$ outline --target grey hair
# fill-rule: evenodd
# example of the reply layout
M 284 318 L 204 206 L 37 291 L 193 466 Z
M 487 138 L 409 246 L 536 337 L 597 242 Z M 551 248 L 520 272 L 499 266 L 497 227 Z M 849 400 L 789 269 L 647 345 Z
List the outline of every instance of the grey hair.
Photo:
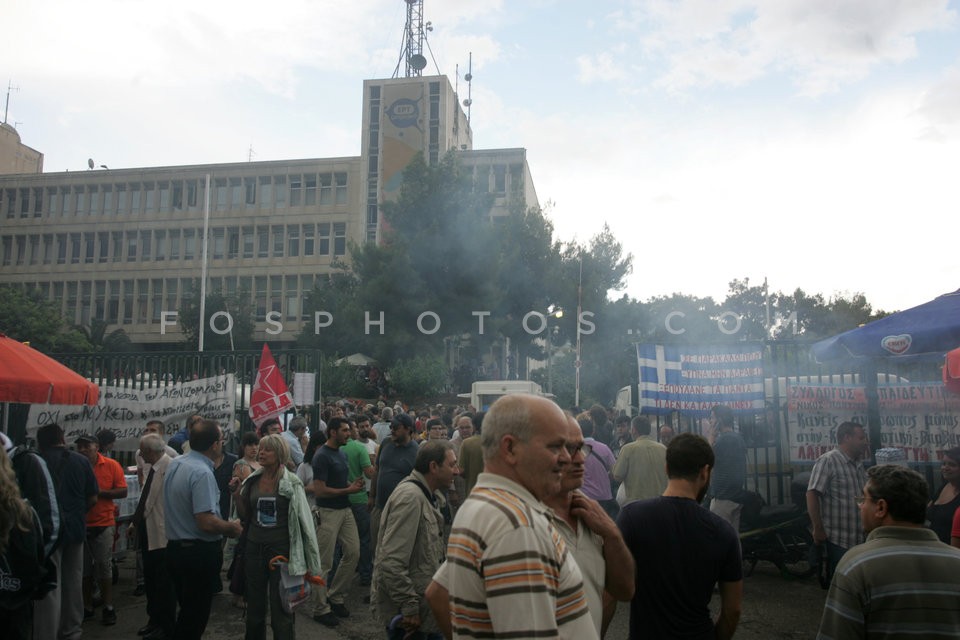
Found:
M 484 417 L 481 439 L 484 460 L 490 460 L 497 456 L 501 440 L 504 436 L 511 435 L 523 442 L 529 441 L 533 434 L 529 398 L 533 397 L 526 394 L 514 394 L 501 397 L 494 403 Z
M 165 449 L 165 445 L 162 437 L 154 433 L 149 433 L 141 437 L 140 441 L 140 445 L 144 450 L 154 452 L 163 452 Z
M 381 416 L 382 420 L 388 422 L 392 419 L 393 415 L 393 410 L 388 407 L 384 407 L 381 411 Z

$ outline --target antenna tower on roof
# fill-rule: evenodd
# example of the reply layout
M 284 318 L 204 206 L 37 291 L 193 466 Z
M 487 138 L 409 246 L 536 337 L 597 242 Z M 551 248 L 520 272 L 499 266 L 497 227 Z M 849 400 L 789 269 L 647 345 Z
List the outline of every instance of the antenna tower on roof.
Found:
M 405 77 L 421 77 L 423 69 L 427 66 L 427 61 L 423 53 L 425 34 L 423 15 L 423 0 L 404 0 L 407 6 L 407 11 L 403 43 L 401 55 L 405 68 Z

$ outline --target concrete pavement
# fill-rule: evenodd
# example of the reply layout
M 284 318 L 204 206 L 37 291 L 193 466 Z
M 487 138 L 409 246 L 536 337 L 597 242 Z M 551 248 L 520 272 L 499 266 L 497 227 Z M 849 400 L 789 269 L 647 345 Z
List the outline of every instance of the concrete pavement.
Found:
M 784 580 L 772 565 L 760 563 L 751 577 L 745 579 L 743 612 L 736 636 L 737 640 L 808 639 L 816 635 L 826 592 L 820 589 L 815 578 L 803 580 Z M 133 597 L 134 581 L 134 560 L 131 552 L 120 564 L 120 581 L 114 591 L 119 623 L 108 627 L 100 624 L 99 616 L 83 624 L 84 638 L 93 640 L 136 639 L 136 631 L 146 623 L 145 597 Z M 352 615 L 333 630 L 312 621 L 306 606 L 297 613 L 296 632 L 299 639 L 348 640 L 383 640 L 384 632 L 374 620 L 362 600 L 367 588 L 360 586 L 358 580 L 354 582 L 347 605 Z M 245 629 L 242 611 L 231 606 L 232 596 L 226 591 L 216 597 L 205 637 L 212 640 L 237 640 L 243 637 Z M 629 604 L 621 603 L 606 638 L 617 640 L 628 638 Z M 715 597 L 712 607 L 716 613 L 718 602 Z M 267 637 L 273 637 L 268 624 Z

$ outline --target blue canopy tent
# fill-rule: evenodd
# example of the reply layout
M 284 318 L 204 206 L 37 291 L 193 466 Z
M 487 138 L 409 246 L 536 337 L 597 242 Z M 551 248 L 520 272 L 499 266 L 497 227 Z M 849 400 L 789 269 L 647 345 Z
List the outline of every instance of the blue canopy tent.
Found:
M 811 348 L 812 355 L 820 363 L 845 361 L 857 361 L 866 390 L 868 431 L 874 455 L 882 444 L 877 381 L 877 372 L 883 363 L 915 361 L 944 361 L 946 353 L 960 346 L 960 290 L 940 296 L 926 303 L 888 316 L 813 344 Z M 932 473 L 928 468 L 928 480 L 932 482 Z
M 917 358 L 942 359 L 947 352 L 960 346 L 960 290 L 940 296 L 924 304 L 899 312 L 813 344 L 811 350 L 815 359 L 821 363 L 843 359 L 856 359 Z

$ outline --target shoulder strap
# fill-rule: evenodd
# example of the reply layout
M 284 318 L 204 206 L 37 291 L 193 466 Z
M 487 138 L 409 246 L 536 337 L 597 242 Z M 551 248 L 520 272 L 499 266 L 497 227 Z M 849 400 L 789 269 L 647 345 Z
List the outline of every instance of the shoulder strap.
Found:
M 418 480 L 414 478 L 407 478 L 402 482 L 409 482 L 415 484 L 420 489 L 431 504 L 435 504 L 436 501 L 433 495 L 425 485 Z

